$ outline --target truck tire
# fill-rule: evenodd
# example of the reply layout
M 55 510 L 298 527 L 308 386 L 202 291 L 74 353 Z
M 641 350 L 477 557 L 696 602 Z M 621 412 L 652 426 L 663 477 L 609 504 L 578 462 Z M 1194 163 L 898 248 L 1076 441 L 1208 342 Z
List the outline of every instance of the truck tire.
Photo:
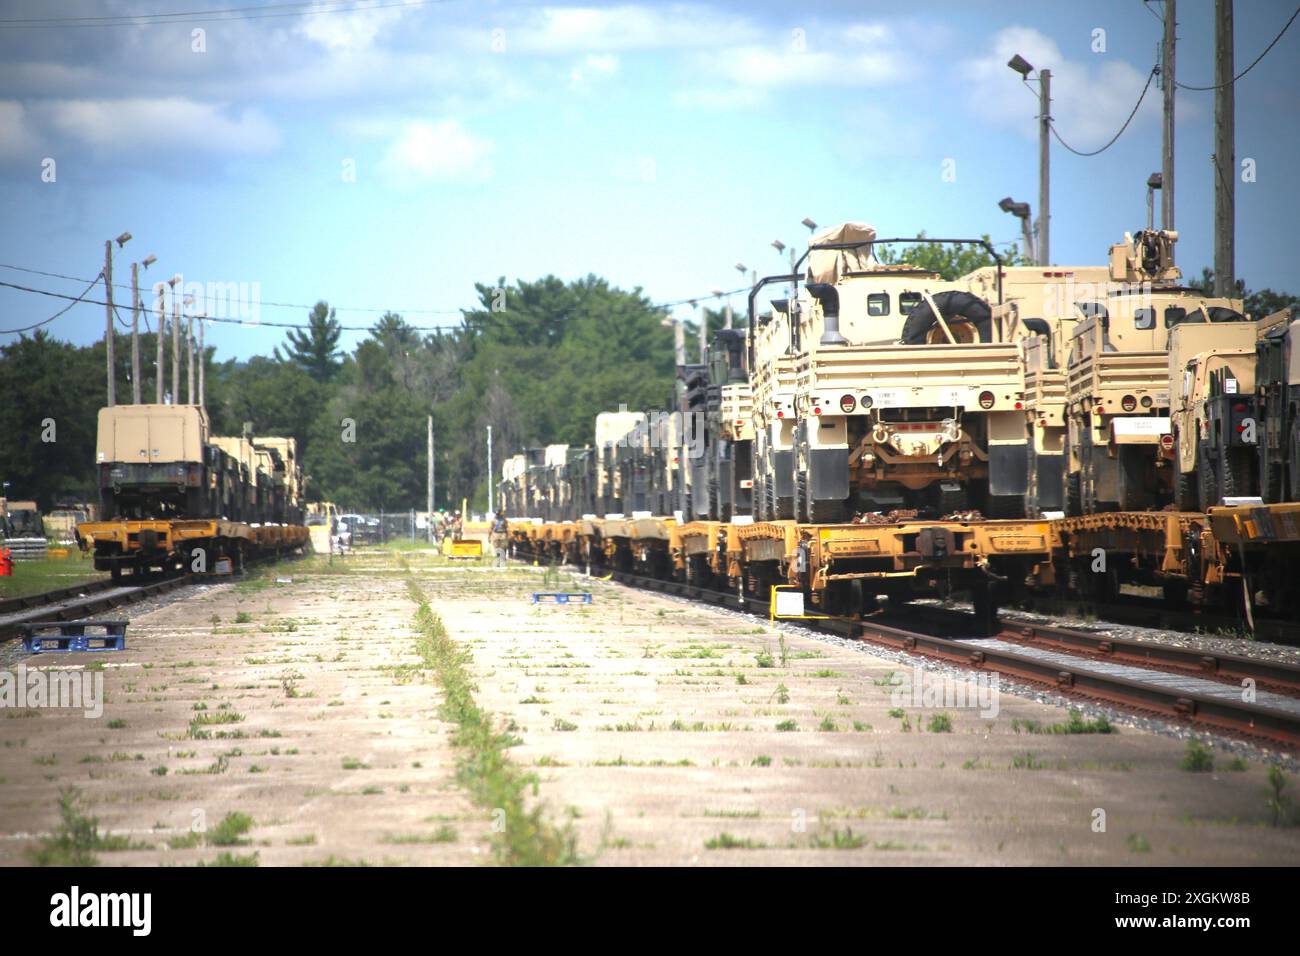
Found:
M 1206 455 L 1198 455 L 1197 477 L 1198 481 L 1198 499 L 1199 509 L 1203 514 L 1210 507 L 1218 504 L 1219 500 L 1218 466 L 1213 462 L 1209 461 Z
M 938 293 L 931 297 L 946 322 L 961 316 L 975 327 L 978 342 L 991 342 L 991 309 L 987 302 L 974 294 L 962 291 L 947 291 Z M 923 300 L 909 312 L 902 331 L 901 342 L 910 345 L 925 344 L 930 330 L 938 324 L 935 316 L 928 303 Z
M 1222 492 L 1225 497 L 1251 496 L 1256 493 L 1252 464 L 1253 456 L 1245 449 L 1238 448 L 1226 451 L 1224 457 Z
M 1081 472 L 1070 472 L 1066 480 L 1065 509 L 1067 517 L 1077 517 L 1083 514 L 1081 490 Z

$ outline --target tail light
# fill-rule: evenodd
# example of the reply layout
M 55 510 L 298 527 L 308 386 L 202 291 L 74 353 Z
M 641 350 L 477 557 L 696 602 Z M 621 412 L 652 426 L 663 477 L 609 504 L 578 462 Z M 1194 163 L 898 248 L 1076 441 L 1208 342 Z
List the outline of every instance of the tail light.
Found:
M 845 394 L 839 399 L 839 406 L 842 412 L 846 414 L 853 412 L 857 405 L 857 401 L 853 395 Z
M 985 391 L 980 393 L 978 399 L 980 407 L 985 410 L 992 408 L 995 402 L 995 395 L 990 391 Z
M 191 463 L 188 467 L 186 479 L 188 486 L 195 487 L 200 484 L 200 465 Z
M 818 415 L 822 414 L 822 411 L 820 407 L 814 407 L 813 411 L 814 415 Z
M 1121 401 L 1121 406 L 1124 411 L 1131 412 L 1135 410 L 1137 406 L 1137 401 L 1135 397 L 1131 395 L 1124 395 Z
M 1247 406 L 1243 403 L 1238 403 L 1233 406 L 1233 411 L 1239 414 L 1247 412 Z
M 1152 407 L 1153 401 L 1151 397 L 1145 395 L 1141 398 L 1140 402 L 1143 408 L 1147 408 L 1148 409 Z
M 1166 451 L 1170 451 L 1174 448 L 1175 441 L 1174 437 L 1170 434 L 1161 435 L 1160 442 L 1160 447 Z
M 108 486 L 110 483 L 110 476 L 111 466 L 108 464 L 102 464 L 100 467 L 100 482 L 101 486 Z
M 863 395 L 860 400 L 860 403 L 863 410 L 870 409 L 873 405 L 873 400 L 870 395 Z

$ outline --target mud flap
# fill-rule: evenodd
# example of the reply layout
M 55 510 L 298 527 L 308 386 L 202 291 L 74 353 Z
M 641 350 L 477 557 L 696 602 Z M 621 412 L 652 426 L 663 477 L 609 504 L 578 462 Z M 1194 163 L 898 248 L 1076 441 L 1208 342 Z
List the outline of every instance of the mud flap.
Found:
M 1063 510 L 1063 480 L 1064 458 L 1060 455 L 1041 455 L 1037 455 L 1037 485 L 1036 494 L 1039 510 Z
M 849 487 L 848 448 L 817 449 L 808 449 L 809 467 L 809 493 L 813 501 L 842 501 L 848 497 Z M 778 484 L 778 496 L 780 492 Z
M 1024 443 L 991 445 L 989 449 L 989 493 L 993 495 L 1024 495 L 1028 490 L 1028 446 Z
M 792 499 L 794 494 L 794 450 L 771 451 L 773 473 L 769 478 L 776 497 L 780 499 Z

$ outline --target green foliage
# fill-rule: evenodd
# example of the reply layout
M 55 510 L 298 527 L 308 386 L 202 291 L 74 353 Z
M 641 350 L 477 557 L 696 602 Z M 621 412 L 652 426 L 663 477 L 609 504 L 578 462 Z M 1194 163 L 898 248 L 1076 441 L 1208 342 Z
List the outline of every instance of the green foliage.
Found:
M 457 507 L 464 496 L 478 509 L 486 505 L 488 479 L 484 443 L 486 425 L 493 425 L 495 466 L 521 448 L 553 443 L 592 444 L 594 417 L 603 410 L 660 408 L 670 398 L 674 372 L 672 330 L 640 290 L 623 291 L 594 276 L 566 283 L 558 278 L 477 285 L 479 308 L 466 311 L 459 327 L 422 334 L 397 314 L 385 313 L 350 354 L 339 353 L 340 324 L 325 301 L 313 307 L 306 330 L 291 330 L 274 355 L 216 362 L 214 348 L 206 349 L 206 400 L 214 434 L 239 434 L 247 421 L 258 435 L 289 435 L 297 438 L 310 500 L 333 500 L 345 509 L 398 511 L 423 506 L 426 469 L 426 416 L 433 415 L 437 446 L 437 503 Z M 47 510 L 59 499 L 94 500 L 96 411 L 104 404 L 104 346 L 75 347 L 38 332 L 0 347 L 0 434 L 23 439 L 0 443 L 0 475 L 10 482 L 9 497 L 34 498 Z M 143 399 L 153 402 L 155 337 L 141 336 Z M 129 336 L 117 335 L 117 394 L 129 400 Z M 41 442 L 42 423 L 48 418 L 56 422 L 57 442 Z M 722 313 L 705 309 L 711 330 L 722 326 Z M 354 426 L 345 440 L 344 419 Z
M 874 247 L 875 256 L 884 264 L 907 264 L 938 273 L 946 280 L 951 281 L 977 269 L 994 265 L 994 259 L 982 246 L 927 243 L 920 243 L 914 246 L 880 245 Z M 1012 244 L 1002 256 L 1004 266 L 1033 264 L 1019 253 L 1018 246 Z M 986 234 L 979 237 L 990 243 L 990 237 Z M 923 231 L 917 234 L 917 239 L 925 239 Z
M 1266 289 L 1255 291 L 1245 289 L 1243 297 L 1243 307 L 1248 317 L 1257 320 L 1286 308 L 1300 309 L 1300 296 Z M 1208 267 L 1203 267 L 1199 279 L 1187 279 L 1188 287 L 1195 289 L 1208 296 L 1213 295 L 1214 285 L 1214 270 Z
M 309 326 L 307 330 L 293 329 L 288 332 L 283 359 L 278 348 L 274 352 L 274 357 L 305 370 L 317 382 L 329 382 L 334 376 L 340 367 L 338 345 L 341 334 L 341 324 L 336 320 L 334 311 L 323 301 L 318 301 L 308 317 Z

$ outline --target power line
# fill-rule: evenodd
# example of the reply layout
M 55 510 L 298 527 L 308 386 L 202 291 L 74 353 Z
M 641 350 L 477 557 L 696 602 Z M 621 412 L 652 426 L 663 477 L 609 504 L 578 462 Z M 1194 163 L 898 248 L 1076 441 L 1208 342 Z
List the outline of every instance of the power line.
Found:
M 1300 6 L 1298 6 L 1281 30 L 1261 53 L 1241 72 L 1228 81 L 1222 84 L 1206 86 L 1193 86 L 1177 82 L 1176 86 L 1181 89 L 1192 91 L 1214 91 L 1234 84 L 1252 70 L 1271 50 L 1287 31 L 1300 13 Z
M 1128 117 L 1115 135 L 1104 146 L 1092 151 L 1080 151 L 1067 144 L 1057 131 L 1054 122 L 1049 121 L 1049 128 L 1060 144 L 1070 152 L 1082 157 L 1096 156 L 1109 148 L 1119 139 L 1131 123 L 1142 103 L 1150 87 L 1151 83 L 1158 71 L 1158 67 L 1153 67 L 1148 75 L 1147 80 L 1139 97 Z
M 399 312 L 403 315 L 460 315 L 460 308 L 371 308 L 356 306 L 334 306 L 336 312 Z M 22 266 L 0 263 L 0 269 L 11 269 L 15 272 L 24 272 L 49 278 L 64 278 L 70 282 L 85 282 L 87 278 L 80 276 L 73 276 L 60 272 L 46 272 L 41 269 L 30 269 Z M 260 302 L 256 305 L 277 308 L 289 308 L 311 312 L 316 307 L 294 302 Z M 113 282 L 114 289 L 130 289 L 131 285 L 124 282 Z M 216 302 L 216 295 L 204 295 L 203 302 Z M 152 285 L 157 286 L 159 281 Z
M 72 299 L 68 305 L 61 310 L 45 320 L 23 328 L 0 330 L 0 334 L 15 334 L 29 331 L 51 323 L 68 311 L 79 302 L 91 302 L 84 297 L 103 275 L 102 274 L 90 283 L 80 296 L 74 297 L 60 295 L 56 297 Z M 41 291 L 39 290 L 27 290 L 31 291 Z
M 69 305 L 54 316 L 28 328 L 11 330 L 0 330 L 0 335 L 25 331 L 48 323 L 59 317 L 78 302 L 96 305 L 108 305 L 105 301 L 84 298 L 90 287 L 77 297 L 62 293 L 0 281 L 0 286 L 17 290 L 71 301 Z M 241 319 L 204 316 L 203 321 L 249 327 L 262 327 L 307 330 L 311 328 L 310 324 L 252 321 Z M 749 287 L 745 286 L 723 292 L 720 297 L 711 292 L 665 303 L 652 304 L 648 307 L 653 310 L 661 310 L 688 303 L 704 301 L 713 298 L 719 298 L 747 291 Z M 450 326 L 408 326 L 413 332 L 445 332 Z M 373 326 L 349 326 L 339 325 L 339 331 L 358 332 L 373 332 Z M 464 309 L 462 314 L 484 311 L 479 309 Z M 98 277 L 91 282 L 91 287 L 99 281 Z
M 95 17 L 0 19 L 0 29 L 44 29 L 135 26 L 206 23 L 357 12 L 395 8 L 411 8 L 450 2 L 454 0 L 395 0 L 363 6 L 340 6 L 348 0 L 320 0 L 320 3 L 294 3 L 183 12 Z M 333 4 L 322 8 L 321 3 Z

